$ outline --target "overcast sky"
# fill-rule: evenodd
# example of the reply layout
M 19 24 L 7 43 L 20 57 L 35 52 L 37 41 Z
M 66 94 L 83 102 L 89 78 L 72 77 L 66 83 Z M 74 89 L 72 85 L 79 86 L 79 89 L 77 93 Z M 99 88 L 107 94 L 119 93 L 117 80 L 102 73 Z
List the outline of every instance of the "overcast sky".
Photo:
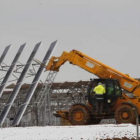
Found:
M 123 73 L 128 73 L 132 77 L 140 77 L 140 7 L 140 1 L 138 0 L 93 0 L 0 0 L 0 51 L 2 52 L 7 45 L 12 44 L 12 47 L 4 61 L 5 62 L 10 64 L 20 45 L 26 42 L 27 44 L 22 55 L 19 60 L 24 63 L 27 59 L 36 43 L 42 41 L 42 44 L 36 56 L 37 59 L 42 60 L 49 46 L 53 41 L 58 40 L 58 43 L 53 55 L 58 56 L 64 51 L 70 51 L 74 49 L 78 50 L 87 55 Z M 68 63 L 61 67 L 60 71 L 57 76 L 56 81 L 68 81 L 89 80 L 93 75 L 89 74 L 82 69 L 71 65 Z

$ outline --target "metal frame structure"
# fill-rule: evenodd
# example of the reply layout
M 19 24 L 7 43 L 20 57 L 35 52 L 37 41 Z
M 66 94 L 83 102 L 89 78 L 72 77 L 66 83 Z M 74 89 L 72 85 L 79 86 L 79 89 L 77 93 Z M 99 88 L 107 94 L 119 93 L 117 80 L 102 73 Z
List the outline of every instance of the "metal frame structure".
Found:
M 31 100 L 27 107 L 26 111 L 23 116 L 21 121 L 19 124 L 19 126 L 32 126 L 36 125 L 40 126 L 44 126 L 44 119 L 45 121 L 45 125 L 64 125 L 65 120 L 60 120 L 59 118 L 55 117 L 53 113 L 57 110 L 64 110 L 69 109 L 71 105 L 75 102 L 79 102 L 81 101 L 78 99 L 82 98 L 81 100 L 85 102 L 84 97 L 86 93 L 88 83 L 90 82 L 88 81 L 81 81 L 77 82 L 63 82 L 57 83 L 53 82 L 48 94 L 50 98 L 48 98 L 50 101 L 41 105 L 43 106 L 41 107 L 39 113 L 38 110 L 39 109 L 37 106 L 36 99 L 38 98 L 42 88 L 44 84 L 43 83 L 39 83 Z M 29 84 L 23 84 L 13 104 L 7 117 L 9 120 L 14 118 L 16 113 L 19 109 L 20 105 L 22 105 L 22 102 L 28 90 L 31 85 Z M 1 103 L 0 110 L 4 107 L 6 100 L 7 96 L 9 96 L 10 92 L 4 92 L 4 93 L 2 97 L 4 98 L 0 100 Z M 13 89 L 15 86 L 13 83 L 6 88 Z M 27 121 L 28 115 L 31 116 L 31 120 Z M 44 113 L 45 105 L 46 107 L 46 116 Z M 6 119 L 3 125 L 4 127 L 6 124 Z M 11 125 L 12 121 L 9 125 L 10 127 Z M 50 115 L 50 119 L 49 117 Z
M 13 71 L 12 76 L 13 76 L 12 80 L 8 80 L 8 82 L 15 82 L 19 79 L 17 75 L 17 74 L 21 74 L 23 69 L 24 68 L 26 64 L 23 64 L 20 62 L 18 60 Z M 26 78 L 32 77 L 36 75 L 37 68 L 41 65 L 37 64 L 39 63 L 33 62 L 30 67 L 28 73 L 26 74 Z M 2 63 L 0 67 L 0 71 L 7 72 L 10 66 L 4 63 Z M 3 81 L 4 77 L 3 77 L 0 78 L 0 84 L 2 79 Z
M 41 116 L 39 115 L 42 110 L 44 110 L 43 115 L 44 113 L 44 125 L 46 125 L 46 117 L 47 103 L 47 101 L 49 106 L 50 104 L 50 99 L 49 101 L 50 94 L 49 96 L 51 88 L 51 87 L 57 74 L 57 72 L 53 71 L 49 71 L 49 73 L 44 83 L 43 84 L 43 85 L 41 89 L 35 102 L 37 104 L 36 108 L 37 106 L 38 113 L 37 111 L 39 118 L 38 117 L 39 121 Z M 49 112 L 50 110 L 50 105 L 49 107 Z M 50 117 L 49 115 L 49 119 L 50 121 Z
M 11 107 L 20 89 L 23 79 L 24 81 L 24 77 L 25 77 L 28 70 L 37 51 L 41 43 L 41 42 L 37 44 L 36 45 L 31 54 L 26 64 L 26 65 L 23 70 L 14 88 L 10 95 L 10 96 L 3 110 L 2 111 L 1 115 L 0 116 L 0 125 L 2 125 Z
M 27 106 L 29 103 L 31 99 L 36 88 L 39 81 L 39 79 L 43 71 L 44 67 L 42 67 L 42 65 L 46 65 L 47 62 L 51 56 L 52 53 L 54 49 L 57 42 L 58 41 L 55 41 L 52 43 L 51 44 L 41 64 L 36 75 L 35 76 L 31 85 L 29 88 L 29 90 L 28 90 L 26 95 L 22 103 L 22 104 L 19 109 L 16 115 L 12 124 L 13 126 L 18 125 L 27 107 Z
M 2 126 L 11 108 L 13 107 L 14 101 L 16 98 L 21 87 L 21 85 L 25 76 L 27 75 L 27 78 L 33 76 L 35 76 L 33 81 L 27 92 L 27 93 L 18 111 L 16 111 L 17 113 L 13 122 L 13 125 L 17 125 L 22 117 L 32 97 L 38 83 L 41 75 L 43 71 L 44 67 L 41 66 L 44 65 L 45 66 L 51 56 L 57 42 L 58 41 L 53 41 L 55 42 L 51 43 L 50 47 L 47 52 L 42 62 L 42 65 L 41 64 L 37 72 L 35 70 L 34 66 L 36 66 L 39 64 L 32 64 L 33 69 L 30 69 L 29 68 L 33 59 L 41 43 L 36 44 L 36 45 L 33 51 L 26 64 L 24 65 L 21 63 L 17 64 L 19 58 L 26 44 L 21 45 L 11 65 L 9 66 L 7 66 L 4 62 L 3 64 L 3 59 L 4 59 L 11 45 L 7 46 L 1 56 L 0 61 L 0 71 L 5 71 L 6 73 L 5 77 L 1 78 L 0 80 L 2 80 L 0 87 L 0 94 L 1 96 L 6 86 L 7 82 L 11 82 L 10 81 L 9 79 L 12 74 L 16 79 L 11 81 L 17 81 L 17 82 L 12 92 L 10 91 L 11 94 L 10 95 L 8 100 L 6 104 L 5 103 L 6 101 L 2 104 L 3 110 L 1 109 L 0 121 L 0 125 Z M 15 73 L 19 73 L 20 74 L 19 79 L 15 74 Z M 29 69 L 29 72 L 27 73 L 28 70 Z M 23 71 L 20 71 L 21 70 Z
M 70 82 L 56 83 L 52 83 L 50 90 L 46 89 L 46 91 L 44 97 L 45 103 L 39 102 L 38 108 L 39 112 L 39 124 L 37 125 L 59 125 L 60 123 L 60 121 L 57 122 L 53 120 L 56 120 L 57 118 L 52 114 L 57 110 L 65 110 L 69 109 L 72 104 L 76 102 L 87 102 L 85 101 L 85 97 L 87 90 L 87 86 L 89 82 L 90 81 L 81 81 L 77 82 Z M 46 100 L 45 98 L 46 96 Z

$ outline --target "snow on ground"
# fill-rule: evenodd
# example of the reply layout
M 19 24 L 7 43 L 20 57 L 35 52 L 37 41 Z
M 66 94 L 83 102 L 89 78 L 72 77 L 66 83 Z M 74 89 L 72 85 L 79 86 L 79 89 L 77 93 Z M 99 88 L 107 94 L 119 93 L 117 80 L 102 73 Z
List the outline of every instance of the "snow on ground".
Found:
M 96 140 L 110 138 L 110 139 L 115 138 L 119 138 L 126 137 L 130 139 L 132 138 L 136 138 L 137 135 L 136 130 L 136 126 L 131 124 L 122 124 L 118 125 L 114 124 L 106 124 L 108 125 L 102 124 L 104 125 L 97 125 L 79 126 L 54 126 L 36 127 L 20 127 L 2 128 L 0 130 L 0 140 Z

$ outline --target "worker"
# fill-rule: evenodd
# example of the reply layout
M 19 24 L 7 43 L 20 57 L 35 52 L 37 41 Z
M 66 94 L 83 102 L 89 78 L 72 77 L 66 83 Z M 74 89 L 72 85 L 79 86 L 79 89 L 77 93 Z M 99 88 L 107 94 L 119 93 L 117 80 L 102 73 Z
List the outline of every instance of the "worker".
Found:
M 92 90 L 95 92 L 96 106 L 96 114 L 97 112 L 99 116 L 100 115 L 103 113 L 103 106 L 104 100 L 105 88 L 101 82 L 97 83 L 99 84 Z
M 107 91 L 108 95 L 111 95 L 113 92 L 114 91 L 113 86 L 112 84 L 109 84 L 107 88 Z
M 114 90 L 113 87 L 109 87 L 107 88 L 108 92 L 108 95 L 111 95 L 112 94 Z

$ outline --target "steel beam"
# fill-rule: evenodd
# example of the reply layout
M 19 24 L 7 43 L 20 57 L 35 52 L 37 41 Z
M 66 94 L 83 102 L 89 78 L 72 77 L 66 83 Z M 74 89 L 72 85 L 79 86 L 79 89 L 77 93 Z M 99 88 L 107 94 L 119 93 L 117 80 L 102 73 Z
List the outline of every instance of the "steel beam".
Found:
M 2 63 L 7 53 L 10 48 L 11 45 L 10 45 L 6 47 L 3 52 L 0 59 L 0 65 Z
M 12 63 L 6 74 L 6 75 L 3 80 L 0 86 L 0 96 L 1 98 L 4 88 L 5 90 L 6 83 L 7 83 L 9 78 L 13 71 L 17 61 L 21 54 L 26 44 L 22 44 L 24 45 L 21 45 Z

